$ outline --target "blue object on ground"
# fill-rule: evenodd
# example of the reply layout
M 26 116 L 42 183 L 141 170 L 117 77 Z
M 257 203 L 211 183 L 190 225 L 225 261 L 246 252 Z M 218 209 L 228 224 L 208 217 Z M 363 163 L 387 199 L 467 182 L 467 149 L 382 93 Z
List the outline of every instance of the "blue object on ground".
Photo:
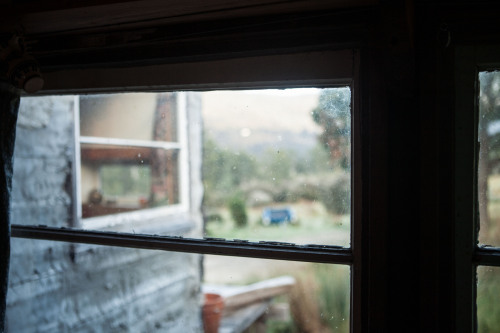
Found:
M 277 224 L 289 223 L 295 220 L 295 216 L 294 212 L 291 208 L 287 207 L 281 208 L 268 208 L 263 209 L 262 216 L 262 221 L 264 225 Z

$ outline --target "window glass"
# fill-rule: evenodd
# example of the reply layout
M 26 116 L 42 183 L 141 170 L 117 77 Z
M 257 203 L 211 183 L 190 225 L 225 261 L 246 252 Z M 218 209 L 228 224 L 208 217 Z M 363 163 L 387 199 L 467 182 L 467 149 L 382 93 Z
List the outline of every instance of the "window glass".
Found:
M 178 157 L 181 146 L 176 143 L 179 124 L 177 115 L 180 97 L 175 93 L 120 93 L 101 95 L 78 96 L 79 110 L 80 154 L 81 163 L 80 176 L 81 206 L 81 218 L 87 218 L 108 215 L 171 205 L 179 203 L 179 162 Z
M 120 213 L 142 209 L 171 205 L 179 202 L 178 168 L 177 151 L 154 148 L 101 145 L 89 144 L 81 144 L 81 182 L 82 218 Z
M 301 89 L 206 92 L 202 94 L 202 111 L 205 125 L 203 169 L 203 181 L 205 190 L 204 207 L 206 222 L 206 235 L 212 237 L 336 245 L 348 246 L 350 233 L 351 167 L 351 93 L 348 87 L 327 89 Z
M 494 71 L 492 72 L 480 72 L 479 77 L 480 88 L 479 97 L 479 111 L 478 140 L 480 144 L 479 152 L 478 173 L 478 199 L 480 223 L 479 238 L 480 244 L 495 246 L 500 246 L 500 72 Z
M 13 238 L 6 319 L 8 332 L 31 332 L 38 331 L 61 332 L 113 331 L 154 332 L 203 332 L 204 322 L 212 322 L 214 316 L 219 322 L 220 332 L 251 326 L 267 332 L 349 332 L 350 318 L 350 266 L 219 256 L 203 256 L 195 254 L 79 244 Z M 213 305 L 205 294 L 214 294 L 221 297 L 222 303 Z M 204 269 L 199 265 L 202 258 Z
M 75 199 L 72 190 L 73 186 L 74 146 L 74 116 L 75 100 L 73 96 L 46 96 L 42 97 L 23 97 L 21 100 L 16 131 L 17 132 L 15 144 L 11 212 L 11 224 L 24 224 L 54 226 L 69 226 L 74 219 L 72 205 Z
M 7 295 L 6 332 L 203 332 L 200 313 L 201 304 L 200 255 L 194 254 L 78 244 L 13 238 L 11 253 L 12 258 L 9 273 L 9 289 Z
M 267 332 L 349 332 L 350 300 L 350 270 L 348 266 L 285 261 L 217 256 L 204 256 L 204 277 L 203 292 L 223 295 L 226 299 L 226 306 L 222 317 L 221 328 L 229 330 L 238 315 L 238 304 L 246 303 L 248 307 L 259 303 L 264 307 L 260 309 L 265 315 L 264 326 Z M 275 295 L 267 300 L 266 295 Z M 257 298 L 261 302 L 254 302 Z
M 478 333 L 491 333 L 500 331 L 500 301 L 499 297 L 500 293 L 500 267 L 479 266 L 477 270 L 477 276 L 478 280 L 477 289 L 477 313 Z
M 149 232 L 178 235 L 180 225 L 183 232 L 202 228 L 189 217 L 189 208 L 196 212 L 202 204 L 204 237 L 303 244 L 331 245 L 348 247 L 350 243 L 351 216 L 351 91 L 349 87 L 322 89 L 315 88 L 167 93 L 128 93 L 66 97 L 56 96 L 26 99 L 33 102 L 25 107 L 32 113 L 46 111 L 51 117 L 47 127 L 39 130 L 62 130 L 62 126 L 50 123 L 56 119 L 66 119 L 66 127 L 74 125 L 76 133 L 44 133 L 53 142 L 63 142 L 61 162 L 67 166 L 59 177 L 64 184 L 55 183 L 53 191 L 63 193 L 78 207 L 76 215 L 82 220 L 74 226 L 129 232 Z M 70 114 L 75 109 L 75 118 L 62 118 L 57 104 L 65 104 L 64 112 Z M 40 161 L 33 159 L 22 167 L 31 168 L 30 163 Z M 77 143 L 73 152 L 70 148 L 72 140 Z M 40 179 L 36 174 L 25 179 Z M 156 228 L 148 228 L 151 222 Z M 48 98 L 50 103 L 41 103 Z
M 121 93 L 119 94 L 93 95 L 80 96 L 80 132 L 81 136 L 154 141 L 177 141 L 176 97 L 174 93 Z

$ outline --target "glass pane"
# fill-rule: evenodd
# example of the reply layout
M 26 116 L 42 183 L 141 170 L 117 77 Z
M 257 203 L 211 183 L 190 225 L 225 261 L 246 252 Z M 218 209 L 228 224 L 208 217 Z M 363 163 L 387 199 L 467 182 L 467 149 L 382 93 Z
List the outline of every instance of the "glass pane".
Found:
M 203 169 L 205 194 L 204 203 L 207 236 L 226 238 L 349 246 L 350 226 L 351 115 L 350 104 L 351 93 L 348 87 L 328 89 L 299 89 L 247 91 L 215 91 L 202 94 L 203 105 L 202 109 L 205 127 Z
M 481 72 L 479 75 L 480 89 L 479 102 L 479 115 L 478 138 L 480 145 L 478 169 L 478 196 L 480 223 L 479 240 L 480 244 L 496 246 L 500 246 L 500 133 L 500 72 L 496 71 L 494 72 Z
M 500 267 L 479 266 L 477 270 L 478 283 L 477 288 L 477 313 L 478 333 L 491 333 L 500 331 Z
M 9 287 L 7 295 L 6 332 L 18 333 L 49 332 L 203 332 L 201 318 L 201 282 L 200 255 L 193 254 L 111 247 L 12 238 L 12 242 Z
M 230 331 L 245 319 L 245 309 L 253 309 L 253 313 L 247 314 L 247 316 L 263 317 L 254 321 L 252 327 L 264 332 L 349 332 L 350 298 L 350 270 L 348 266 L 294 262 L 287 261 L 215 256 L 204 256 L 204 277 L 203 292 L 212 294 L 221 295 L 225 301 L 221 321 L 221 331 Z
M 174 204 L 179 202 L 179 195 L 177 151 L 154 148 L 125 147 L 120 146 L 81 144 L 81 182 L 82 214 L 83 218 L 113 214 Z
M 258 328 L 265 332 L 349 332 L 350 316 L 350 270 L 348 266 L 217 256 L 204 256 L 193 254 L 22 239 L 13 238 L 7 302 L 7 332 L 25 333 L 38 332 L 203 332 L 203 326 L 213 325 L 217 320 L 222 333 L 224 328 Z M 223 299 L 212 297 L 210 303 L 202 294 L 217 294 Z
M 177 102 L 174 93 L 122 93 L 118 94 L 80 96 L 80 134 L 84 136 L 155 141 L 177 141 Z
M 301 244 L 349 246 L 351 221 L 351 92 L 349 87 L 325 89 L 302 89 L 120 94 L 83 96 L 54 96 L 23 99 L 21 114 L 27 124 L 20 130 L 16 145 L 15 182 L 13 210 L 19 209 L 19 217 L 37 201 L 36 212 L 56 204 L 66 214 L 59 214 L 60 221 L 45 221 L 43 215 L 32 213 L 25 223 L 105 229 L 117 231 L 195 237 L 210 237 L 256 241 L 272 241 Z M 171 145 L 146 139 L 173 140 L 168 135 L 179 136 L 179 144 Z M 84 140 L 76 148 L 73 128 L 79 127 Z M 38 119 L 32 115 L 44 116 L 43 124 L 35 128 L 28 122 Z M 74 105 L 79 105 L 80 117 L 74 120 Z M 162 207 L 169 209 L 148 209 Z
M 75 100 L 73 96 L 46 96 L 42 97 L 22 97 L 20 105 L 19 116 L 16 130 L 17 134 L 15 143 L 11 211 L 12 224 L 23 224 L 55 226 L 69 226 L 74 217 L 72 215 L 72 159 L 74 155 L 74 137 L 73 133 Z

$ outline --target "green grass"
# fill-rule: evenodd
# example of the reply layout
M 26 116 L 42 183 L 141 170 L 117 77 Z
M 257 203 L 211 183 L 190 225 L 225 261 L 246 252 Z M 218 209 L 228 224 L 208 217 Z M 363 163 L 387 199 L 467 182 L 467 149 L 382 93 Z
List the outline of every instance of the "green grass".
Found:
M 292 224 L 288 224 L 264 226 L 261 222 L 261 214 L 264 207 L 252 207 L 247 210 L 248 218 L 248 225 L 245 227 L 237 227 L 234 221 L 232 220 L 228 209 L 223 207 L 216 210 L 216 213 L 222 217 L 222 221 L 212 221 L 206 224 L 206 236 L 230 239 L 241 239 L 255 241 L 273 241 L 307 243 L 314 243 L 327 244 L 341 245 L 345 246 L 349 244 L 350 219 L 349 215 L 336 216 L 330 214 L 324 209 L 322 203 L 302 201 L 296 203 L 281 205 L 291 207 L 295 210 L 298 220 Z M 328 240 L 328 235 L 332 235 L 330 243 Z
M 477 289 L 477 321 L 479 333 L 488 333 L 499 332 L 500 326 L 500 302 L 498 298 L 500 294 L 500 268 L 496 267 L 480 266 L 477 270 L 477 276 L 478 280 Z M 486 230 L 480 230 L 480 238 L 484 243 L 499 246 L 500 242 L 500 175 L 497 174 L 488 176 L 488 204 L 489 224 Z
M 500 303 L 498 296 L 500 293 L 500 268 L 493 267 L 482 266 L 478 268 L 477 302 L 478 332 L 483 333 L 490 333 L 497 332 L 500 327 Z
M 320 264 L 310 264 L 308 268 L 295 273 L 296 284 L 291 294 L 290 303 L 291 311 L 294 320 L 294 324 L 298 329 L 298 331 L 330 332 L 349 333 L 350 293 L 350 282 L 349 275 L 350 270 L 348 266 Z

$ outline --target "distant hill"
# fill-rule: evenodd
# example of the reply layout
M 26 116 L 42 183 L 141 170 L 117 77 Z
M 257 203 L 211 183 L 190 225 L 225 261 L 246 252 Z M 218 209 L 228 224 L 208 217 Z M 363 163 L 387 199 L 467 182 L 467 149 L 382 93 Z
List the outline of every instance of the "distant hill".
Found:
M 317 137 L 321 130 L 312 120 L 311 111 L 317 106 L 319 97 L 319 89 L 300 89 L 293 91 L 289 90 L 281 91 L 219 91 L 203 93 L 202 98 L 204 124 L 207 135 L 211 136 L 221 147 L 237 150 L 241 150 L 258 155 L 269 149 L 284 150 L 291 150 L 300 155 L 304 154 L 317 144 Z

